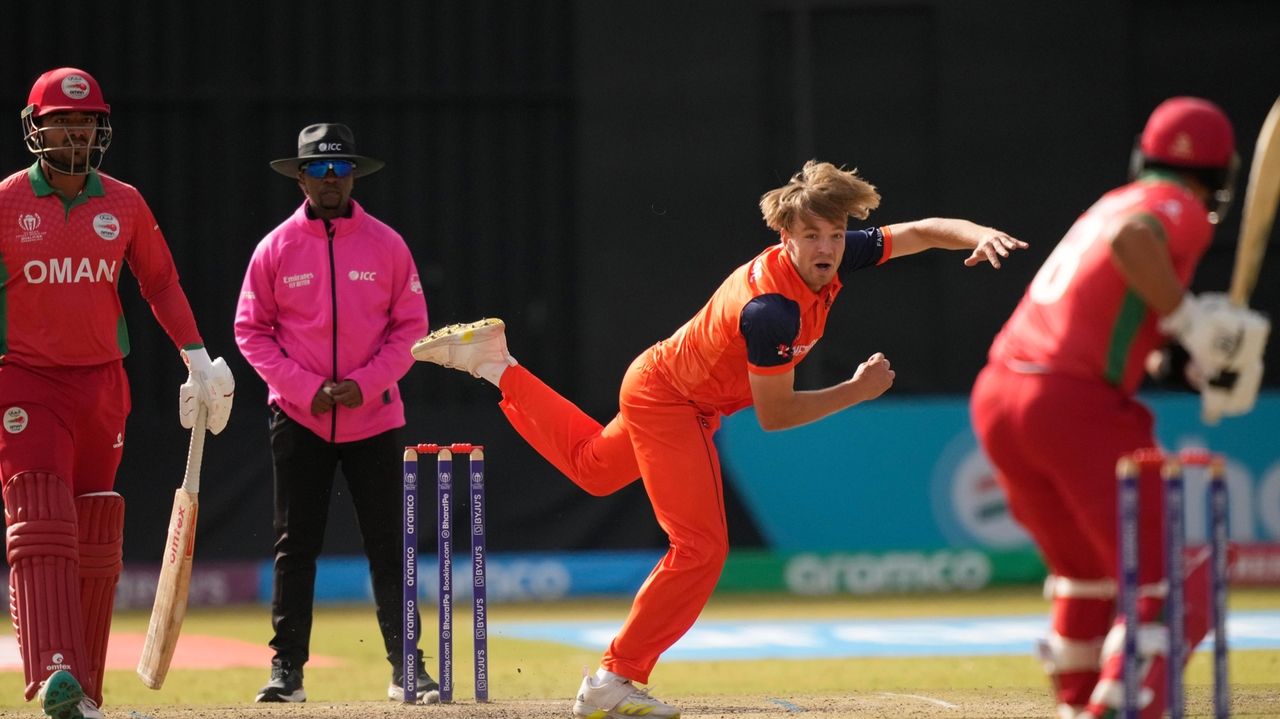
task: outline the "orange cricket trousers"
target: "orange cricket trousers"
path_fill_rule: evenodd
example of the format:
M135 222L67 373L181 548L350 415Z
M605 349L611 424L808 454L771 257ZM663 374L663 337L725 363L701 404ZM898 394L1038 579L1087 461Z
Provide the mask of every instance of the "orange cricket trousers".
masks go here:
M508 368L501 379L501 408L514 428L543 456L585 491L597 496L610 494L641 476L659 525L668 536L670 548L637 592L628 617L601 660L604 669L645 684L660 655L690 629L713 592L729 550L719 460L712 437L719 425L719 413L713 408L698 406L673 390L655 368L647 351L634 361L624 377L619 396L620 412L604 427L519 365Z

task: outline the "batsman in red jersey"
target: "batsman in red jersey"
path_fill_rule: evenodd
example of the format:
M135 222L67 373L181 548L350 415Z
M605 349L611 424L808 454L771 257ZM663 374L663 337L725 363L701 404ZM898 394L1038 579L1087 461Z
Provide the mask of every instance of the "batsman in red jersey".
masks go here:
M999 231L962 220L937 218L848 232L848 218L865 219L881 198L874 188L854 172L812 160L785 185L763 195L759 205L767 225L779 234L779 241L728 275L703 308L673 335L641 353L626 372L619 395L620 411L605 427L543 383L507 354L503 322L494 320L442 328L416 344L412 352L417 359L465 370L496 384L504 394L500 408L522 437L578 486L595 496L610 494L641 477L658 522L671 545L638 592L626 622L605 653L598 672L583 679L572 712L582 719L677 718L680 711L633 684L647 682L659 656L689 630L712 594L729 550L719 459L713 438L723 416L752 405L763 428L777 430L803 425L884 393L896 376L882 353L874 353L847 380L823 389L796 391L794 369L823 335L830 309L842 286L839 275L935 247L968 251L967 266L988 262L999 268L1000 258L1025 244Z
M122 361L130 346L117 287L126 262L161 325L178 348L191 373L179 391L180 422L189 429L203 406L211 432L220 433L229 416L235 384L223 360L210 361L157 221L136 189L97 170L112 138L109 107L96 80L82 69L60 67L37 78L21 116L27 147L38 159L29 167L0 181L0 413L0 479L3 483L11 615L23 662L26 699L39 695L47 716L101 718L102 683L115 587L121 570L124 500L113 488L124 445L131 396Z
M1114 623L1116 599L1117 509L1116 461L1123 455L1155 444L1152 415L1134 396L1152 356L1174 338L1191 362L1177 371L1202 392L1205 419L1244 413L1253 405L1262 371L1261 354L1244 363L1234 386L1202 381L1230 362L1220 338L1265 330L1265 321L1253 312L1231 308L1221 296L1193 295L1186 291L1228 199L1237 161L1231 124L1219 108L1203 99L1182 97L1163 102L1150 116L1134 154L1134 181L1103 196L1076 221L1046 261L989 350L989 360L972 389L971 412L977 437L994 465L1014 516L1036 541L1052 574L1045 589L1052 602L1051 631L1041 645L1041 658L1052 681L1060 717L1109 716L1121 702L1120 653L1125 627ZM1160 479L1152 472L1141 479L1139 650L1143 657L1144 717L1160 717L1164 705L1167 635L1160 623L1165 587L1163 577ZM1206 569L1202 562L1187 573L1187 638L1192 648L1207 632Z

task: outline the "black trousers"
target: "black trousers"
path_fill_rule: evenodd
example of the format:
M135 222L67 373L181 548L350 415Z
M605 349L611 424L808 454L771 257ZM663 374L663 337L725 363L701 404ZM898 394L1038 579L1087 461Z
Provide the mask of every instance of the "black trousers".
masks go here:
M309 656L317 559L322 549L336 468L341 467L349 489L370 570L378 623L392 668L398 671L402 663L402 462L403 450L398 429L353 442L330 443L274 408L270 429L274 477L274 512L275 550L272 614L273 637L269 644L277 659L289 661L295 668L303 667Z

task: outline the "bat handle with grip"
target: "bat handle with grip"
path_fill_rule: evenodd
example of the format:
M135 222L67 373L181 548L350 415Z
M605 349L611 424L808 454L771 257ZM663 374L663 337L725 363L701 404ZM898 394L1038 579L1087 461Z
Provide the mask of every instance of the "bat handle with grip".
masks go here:
M195 495L199 492L201 464L207 425L208 409L202 404L199 409L191 430L191 436L185 473L182 485L182 489Z

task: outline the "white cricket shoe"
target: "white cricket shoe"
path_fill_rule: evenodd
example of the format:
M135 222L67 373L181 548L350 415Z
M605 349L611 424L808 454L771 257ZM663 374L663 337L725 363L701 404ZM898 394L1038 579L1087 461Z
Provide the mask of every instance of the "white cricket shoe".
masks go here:
M648 688L639 689L629 680L618 678L607 680L602 683L589 673L583 680L573 707L573 714L580 719L632 719L639 716L648 719L680 719L680 710L651 696Z
M80 700L79 709L83 719L105 719L103 712L98 707L95 701L87 696Z
M516 361L508 354L505 336L505 324L501 319L487 318L475 322L449 325L435 331L415 343L411 350L413 357L418 360L465 371L476 377L482 376L477 370L480 365L490 364L515 365Z

